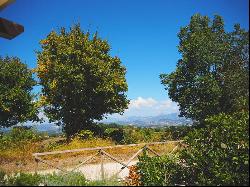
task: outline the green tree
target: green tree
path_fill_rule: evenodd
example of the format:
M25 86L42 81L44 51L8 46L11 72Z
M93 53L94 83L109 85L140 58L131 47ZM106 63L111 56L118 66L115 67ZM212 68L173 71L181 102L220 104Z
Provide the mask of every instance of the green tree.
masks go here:
M128 89L125 77L126 70L118 57L112 57L110 54L110 47L107 41L100 38L96 33L91 37L89 32L84 33L81 29L79 24L72 27L68 33L63 27L58 34L54 31L50 32L46 39L41 40L42 51L37 52L38 58L38 65L37 72L42 88L41 104L44 108L44 111L51 121L55 121L59 124L63 125L63 128L69 138L71 136L84 129L89 129L94 120L101 120L106 114L121 113L127 108L129 102L126 97L125 93Z
M24 122L28 120L38 120L37 115L38 111L36 105L34 101L35 95L31 93L32 88L36 85L36 81L33 79L31 70L26 67L28 66L21 62L19 58L13 57L9 57L1 58L0 56L0 127L9 127L15 125L20 122Z
M223 20L220 16L215 16L212 22L207 16L196 14L191 19L189 25L180 29L178 36L180 40L178 48L183 57L178 61L176 70L169 74L161 74L160 77L163 85L165 85L171 99L179 104L180 110L180 115L198 121L202 121L208 117L223 112L228 113L232 113L236 111L243 110L248 111L249 107L248 103L249 99L249 33L241 29L239 25L235 25L233 32L225 32Z

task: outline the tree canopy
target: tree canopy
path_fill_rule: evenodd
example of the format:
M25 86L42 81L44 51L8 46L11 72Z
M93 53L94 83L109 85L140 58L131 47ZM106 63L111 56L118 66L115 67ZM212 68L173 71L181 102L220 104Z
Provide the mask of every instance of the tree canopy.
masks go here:
M109 54L110 47L107 41L101 39L96 32L92 37L89 32L82 32L79 24L75 24L68 33L65 28L61 28L60 32L53 31L44 39L40 41L42 50L36 53L38 62L37 72L42 88L41 104L44 108L44 110L49 119L63 125L64 130L68 136L73 135L83 129L88 129L94 120L101 120L106 114L121 113L127 108L129 102L126 97L127 85L125 77L126 70L117 56L113 57Z
M223 20L220 16L216 15L212 21L206 16L196 15L192 16L189 25L180 29L178 36L180 41L178 48L183 57L178 61L176 70L169 74L161 74L160 77L163 85L165 85L171 99L179 104L180 110L180 115L198 121L202 121L208 117L221 113L221 112L230 113L241 110L248 111L249 107L248 103L249 99L249 32L240 28L240 25L236 24L233 32L226 32L224 26Z
M22 63L20 59L16 57L9 57L1 58L0 56L0 127L9 127L15 125L20 122L24 122L28 120L38 120L37 115L38 111L34 100L36 96L30 92L36 84L36 82L32 76L32 70L28 69L27 65Z

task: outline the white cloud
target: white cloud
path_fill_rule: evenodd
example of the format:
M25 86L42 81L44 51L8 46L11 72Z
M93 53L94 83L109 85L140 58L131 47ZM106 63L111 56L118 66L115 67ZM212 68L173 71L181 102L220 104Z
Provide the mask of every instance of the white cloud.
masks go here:
M139 97L136 99L131 100L128 108L124 113L122 116L117 115L117 114L112 115L112 116L120 118L122 118L130 116L154 116L162 114L179 113L179 106L178 108L177 103L174 102L169 99L163 100L157 100L153 98L147 98Z
M135 108L139 108L137 109L144 107L151 107L157 104L157 101L152 98L147 98L145 99L141 97L136 98L138 99L132 100L131 101L129 105L129 109Z

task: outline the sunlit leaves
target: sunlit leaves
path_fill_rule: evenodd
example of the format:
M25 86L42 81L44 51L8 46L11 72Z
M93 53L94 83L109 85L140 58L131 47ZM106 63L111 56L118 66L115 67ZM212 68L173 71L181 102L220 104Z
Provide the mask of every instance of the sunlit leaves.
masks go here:
M72 27L68 33L64 27L59 33L52 31L46 38L40 41L42 50L37 53L38 61L37 74L40 79L40 83L42 87L42 96L47 99L42 102L46 113L52 121L58 121L63 122L65 131L68 135L72 135L80 130L89 126L93 120L101 120L105 114L122 113L127 108L128 102L125 93L128 89L125 77L126 70L118 57L113 57L109 55L110 47L107 41L100 38L96 32L92 38L89 32L84 33L81 29L79 24Z

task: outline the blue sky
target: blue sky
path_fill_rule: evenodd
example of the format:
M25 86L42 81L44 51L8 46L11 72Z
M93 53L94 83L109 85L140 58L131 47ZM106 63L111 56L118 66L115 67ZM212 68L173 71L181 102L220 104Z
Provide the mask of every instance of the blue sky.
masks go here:
M89 30L93 33L97 30L102 38L107 39L112 48L111 53L120 57L124 66L127 68L128 96L132 101L126 115L156 115L162 113L169 113L178 111L177 105L169 100L167 93L164 88L160 83L159 74L172 72L175 68L177 60L181 57L177 49L178 42L177 34L181 27L188 24L192 15L198 12L211 18L216 14L221 15L224 19L227 31L232 30L234 23L240 23L242 27L248 30L249 26L249 0L77 0L17 0L0 12L0 17L14 21L21 24L25 27L25 32L12 40L7 40L0 37L0 55L17 56L31 68L36 67L36 59L35 50L39 50L39 40L45 38L50 31L59 29L61 27L69 28L73 23L80 22L81 26L83 30ZM35 92L40 90L36 87Z

